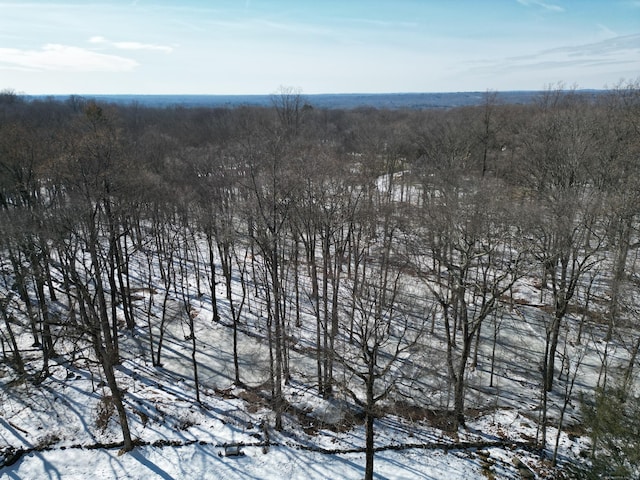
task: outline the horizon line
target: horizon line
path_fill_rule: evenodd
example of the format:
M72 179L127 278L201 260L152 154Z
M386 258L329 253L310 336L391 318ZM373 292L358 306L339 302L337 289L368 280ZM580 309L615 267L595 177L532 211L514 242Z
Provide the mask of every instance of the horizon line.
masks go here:
M449 94L453 95L466 94L534 93L550 91L585 92L607 92L613 90L612 88L565 88L560 87L551 89L546 88L538 89L506 90L471 90L449 91L413 91L405 92L399 91L395 92L391 91L387 92L350 92L298 93L283 93L286 95L298 95L302 97L310 96L341 96L354 95L365 96L369 95L373 96L380 95L436 95ZM33 97L70 97L74 96L83 97L95 97L136 96L140 97L177 96L181 96L185 97L190 96L231 97L271 97L284 95L279 92L269 93L39 93L35 94L31 93L18 92L9 90L9 92L18 96Z

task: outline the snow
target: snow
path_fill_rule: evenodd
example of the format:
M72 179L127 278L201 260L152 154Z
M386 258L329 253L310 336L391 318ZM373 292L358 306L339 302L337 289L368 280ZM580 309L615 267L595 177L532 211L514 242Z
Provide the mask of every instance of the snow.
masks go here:
M151 367L137 349L145 344L138 339L123 338L133 356L117 369L120 383L127 392L125 398L133 435L139 445L133 452L121 454L119 447L93 448L98 444L116 444L121 439L115 415L102 427L96 423L98 407L109 390L99 384L99 373L59 364L52 368L52 374L40 389L26 383L3 388L0 427L0 445L39 450L26 453L14 464L0 469L0 478L15 479L57 478L62 479L168 479L248 479L360 479L364 472L364 428L359 423L341 432L322 427L308 433L292 414L287 415L285 433L271 432L268 448L260 422L270 419L271 411L253 391L229 386L224 392L204 387L201 406L194 401L193 388L182 367L180 348L172 348L163 368ZM483 468L490 468L501 478L520 478L512 460L516 456L531 464L536 465L537 456L516 442L525 442L535 435L535 424L513 409L502 409L470 421L468 430L460 431L457 439L421 420L411 421L391 414L376 421L376 479L473 479L482 477ZM293 405L328 423L339 421L341 405L320 398L304 385L293 383L285 390ZM213 325L204 341L222 346L228 330ZM483 464L477 448L464 448L464 442L484 442L490 446L481 449L491 458L491 465ZM225 444L242 444L243 457L221 457ZM212 372L219 356L210 356ZM576 446L565 439L567 452ZM505 448L490 445L505 440ZM453 445L455 440L462 442L462 446Z
M6 474L6 478L32 479L51 478L62 478L70 480L84 480L88 478L125 478L133 480L162 479L274 479L361 479L364 472L364 454L323 455L318 453L304 452L286 448L271 448L266 455L257 447L244 447L244 457L218 457L219 448L197 445L183 447L161 448L143 447L125 455L118 455L117 450L102 450L94 451L66 449L61 451L35 452L27 455L14 470ZM471 462L463 462L455 453L433 452L427 455L419 450L408 453L386 452L377 456L376 477L397 480L420 478L439 478L473 479L479 477L479 468ZM442 472L449 472L447 477L442 477Z
M285 415L285 432L273 431L273 413L265 396L269 371L268 348L260 304L253 298L243 314L239 338L241 377L247 388L234 386L232 336L223 288L218 289L222 322L214 322L208 297L192 298L202 403L196 403L188 331L180 317L183 307L178 296L168 299L168 321L161 368L151 364L145 314L150 297L156 296L150 318L155 331L159 325L162 289L140 291L138 327L132 333L124 331L119 339L123 360L116 372L137 447L131 453L120 453L121 434L116 415L109 412L109 390L104 384L99 366L81 359L52 361L51 374L40 386L16 378L10 369L0 364L0 466L0 478L15 479L191 479L361 479L364 473L364 427L356 418L358 413L347 398L321 399L314 385L314 360L305 347L313 344L315 321L311 311L304 313L300 327L290 327L299 348L291 349L292 380L283 388L290 409ZM475 479L492 474L501 479L521 479L516 463L522 463L545 479L556 475L530 446L536 437L540 390L538 368L543 346L545 322L540 290L526 278L514 287L514 306L506 306L498 326L489 319L483 328L478 367L468 369L467 407L472 410L465 429L453 434L436 428L438 423L418 414L410 420L393 411L376 420L375 457L376 479ZM451 392L447 390L444 340L436 334L426 336L420 350L412 353L413 363L426 366L417 372L410 399L417 405L436 414L451 405ZM601 332L593 329L584 334L589 347L575 345L578 317L567 317L566 341L557 350L567 349L569 360L584 352L576 389L593 388L599 375ZM559 464L574 462L590 446L587 437L560 433ZM489 387L491 348L495 326L498 330L494 383ZM566 425L580 424L577 401L567 407ZM561 396L555 392L550 397L550 420L555 425ZM242 445L243 457L220 456L227 444ZM42 353L33 349L24 359L35 370ZM547 432L547 452L552 451L558 431L550 425ZM615 343L611 344L610 356L615 361ZM236 284L233 295L238 298L242 293ZM25 452L12 464L13 454Z

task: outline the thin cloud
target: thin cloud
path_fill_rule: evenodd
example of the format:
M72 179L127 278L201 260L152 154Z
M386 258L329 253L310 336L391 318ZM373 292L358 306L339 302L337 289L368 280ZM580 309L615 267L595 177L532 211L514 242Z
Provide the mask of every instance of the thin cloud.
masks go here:
M620 57L629 56L629 60L633 60L632 53L636 54L640 53L640 34L632 34L634 35L618 36L598 42L576 46L561 47L541 52L543 55L555 53L569 56L592 57L597 56L601 57L622 56Z
M290 23L274 21L266 19L254 19L246 24L251 27L258 28L264 27L268 31L276 31L294 34L315 35L332 35L333 29L302 23Z
M348 18L346 19L339 19L339 21L351 23L361 24L371 26L383 28L395 29L399 29L416 28L419 24L416 22L406 21L402 22L396 21L382 20L362 18Z
M614 37L618 36L618 34L605 25L601 24L597 24L598 32L607 37Z
M129 41L116 42L108 40L107 38L100 36L94 36L89 39L90 43L107 45L122 50L137 50L160 51L168 54L173 52L173 47L163 45L149 44L139 42Z
M39 50L26 50L11 48L0 48L0 68L4 68L35 71L63 71L86 72L115 72L130 71L137 67L138 63L134 60L118 56L99 53L78 47L58 44L46 44Z
M565 8L561 6L553 4L546 3L542 1L538 0L517 0L517 2L526 7L533 6L537 6L550 11L557 12L564 12Z
M592 68L597 66L614 65L634 67L640 60L640 33L635 35L619 36L594 43L572 46L565 46L541 51L533 54L506 58L499 62L491 62L476 69L488 73L504 72L518 70L527 70L534 71L539 69L574 68Z

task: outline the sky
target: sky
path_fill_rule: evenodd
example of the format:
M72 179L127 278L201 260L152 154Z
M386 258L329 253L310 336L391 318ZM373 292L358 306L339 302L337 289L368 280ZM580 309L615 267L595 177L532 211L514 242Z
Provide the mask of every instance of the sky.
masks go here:
M181 0L123 0L115 1L45 0L0 1L0 89L31 95L58 94L270 94L290 87L306 94L539 90L560 85L585 89L610 87L640 78L640 0Z

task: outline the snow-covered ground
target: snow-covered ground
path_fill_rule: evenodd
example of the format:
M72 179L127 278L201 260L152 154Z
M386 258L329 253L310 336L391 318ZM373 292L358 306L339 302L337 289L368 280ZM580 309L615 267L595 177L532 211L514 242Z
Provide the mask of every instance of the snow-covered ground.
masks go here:
M273 430L273 413L268 403L269 351L259 305L244 309L239 342L241 377L247 388L233 386L232 333L222 284L219 289L222 322L214 322L209 297L192 297L201 401L196 402L191 359L192 346L180 299L173 295L168 303L168 315L161 367L152 365L146 316L149 295L156 295L151 320L157 338L162 293L148 291L138 299L138 325L133 333L122 331L119 343L123 361L116 372L137 447L131 453L120 453L120 428L99 366L80 358L88 352L78 353L72 365L66 356L52 362L49 375L40 386L16 377L10 368L0 363L0 478L23 479L191 479L220 478L237 479L359 479L365 474L364 429L346 396L324 401L313 386L314 362L312 351L315 325L312 314L305 315L300 326L289 327L298 347L290 349L292 381L284 388L288 406L283 433ZM596 385L601 361L604 330L587 325L580 345L576 341L580 317L568 316L559 348L569 377L578 369L573 399L567 406L565 425L572 434L559 434L559 467L554 470L532 447L539 433L540 378L539 364L544 346L545 314L539 306L540 291L524 280L514 289L515 305L505 306L498 324L489 319L483 328L477 367L467 369L468 427L455 434L437 428L444 420L437 415L451 408L452 398L444 359L445 339L435 334L425 336L412 361L423 366L413 380L413 411L391 411L376 421L375 470L378 479L519 479L531 469L540 478L558 478L571 463L581 463L589 445L579 414L578 392ZM556 425L565 381L550 396L550 424ZM41 352L21 344L27 366L33 372L40 366ZM243 456L224 457L224 445L242 445ZM547 455L554 449L558 430L550 426L547 432ZM616 358L616 338L608 346L612 364ZM494 334L497 346L494 358L492 349ZM21 342L28 343L28 335L22 335ZM62 339L56 349L66 348Z
M71 450L39 452L27 455L17 466L5 469L2 473L2 478L32 479L61 478L72 480L99 479L233 479L243 480L250 479L362 479L364 472L364 454L346 454L324 455L320 453L304 452L291 448L273 447L266 455L258 447L245 447L243 457L218 457L219 448L197 445L167 448L141 447L126 455L120 455L114 450ZM383 452L376 456L376 479L473 479L482 478L481 467L478 460L473 460L464 452L454 452L412 450L404 452ZM499 478L519 478L514 469L499 468Z
M13 464L0 468L0 478L31 479L120 479L206 479L293 479L361 479L364 471L364 431L360 424L341 432L324 429L305 429L304 421L288 415L285 432L279 434L270 429L267 442L262 422L270 417L270 411L255 393L240 388L223 391L204 390L201 406L195 402L189 382L163 369L156 370L135 361L125 361L119 372L122 385L127 391L126 398L133 434L139 445L133 452L122 454L116 444L120 438L115 415L101 424L99 411L109 393L85 372L59 365L52 369L53 376L39 389L25 383L3 389L0 439L5 460ZM457 440L421 420L412 421L389 415L376 422L376 478L401 479L420 478L447 479L482 478L483 473L493 472L497 478L521 478L513 461L516 457L534 468L539 468L536 454L523 447L535 432L535 424L515 411L504 409L475 419ZM332 405L308 392L290 390L289 395L317 413L331 409ZM241 444L244 456L224 457L224 446L228 444ZM563 453L570 456L582 446L563 437Z
M285 391L290 405L296 408L285 417L285 432L279 433L272 429L272 412L257 388L233 388L230 327L213 322L204 307L196 319L201 387L201 405L196 402L190 362L190 346L178 321L169 326L161 367L151 366L145 328L138 328L133 336L125 334L120 338L124 361L117 371L120 387L126 391L125 400L133 435L139 446L131 453L120 454L118 443L121 439L117 417L110 408L110 392L103 382L98 367L64 362L52 365L51 374L40 386L14 380L7 369L1 368L0 449L8 464L0 469L0 478L40 479L45 478L75 479L224 478L287 479L362 478L364 470L364 428L357 422L339 430L327 428L344 417L345 405L336 400L330 402L318 397L315 391L294 379L309 369L302 354L293 352L294 380ZM376 478L401 479L475 479L493 473L496 478L522 478L516 464L520 460L543 475L554 475L529 447L536 435L537 388L526 372L515 372L509 361L510 349L501 348L505 356L499 360L494 388L479 388L487 383L486 360L470 376L472 405L487 404L456 438L434 427L433 418L405 418L389 415L376 421ZM243 379L250 385L258 385L267 377L268 348L258 339L240 334ZM514 355L522 355L521 346L531 342L531 336L519 330L525 326L512 320L501 327L502 336L508 335ZM588 446L585 439L561 434L560 461L576 459ZM242 457L222 457L225 444L244 444ZM550 450L557 434L552 427L548 433ZM264 421L270 436L265 438Z

